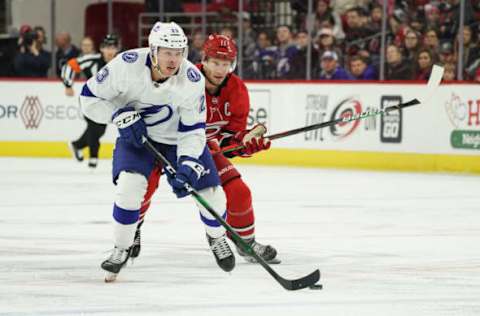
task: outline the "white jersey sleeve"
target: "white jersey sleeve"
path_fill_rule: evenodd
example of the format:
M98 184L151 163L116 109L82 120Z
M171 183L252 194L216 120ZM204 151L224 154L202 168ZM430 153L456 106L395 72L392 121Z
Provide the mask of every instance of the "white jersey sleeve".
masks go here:
M114 101L121 95L126 92L127 86L124 63L122 63L119 55L106 65L87 81L83 87L80 97L80 103L83 114L90 119L98 123L106 124L110 122L112 114L119 108L125 106Z
M185 156L189 156L197 158L201 155L205 147L206 141L206 118L205 83L204 77L196 67L188 62L189 66L186 67L187 85L185 91L189 93L180 103L178 108L180 119L178 129L178 138L177 157Z

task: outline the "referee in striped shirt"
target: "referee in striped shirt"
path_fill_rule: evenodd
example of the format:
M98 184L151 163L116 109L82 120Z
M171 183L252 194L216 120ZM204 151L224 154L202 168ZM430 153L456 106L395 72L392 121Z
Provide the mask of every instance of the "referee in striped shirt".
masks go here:
M115 57L120 50L118 36L109 34L105 36L100 48L101 53L84 55L80 57L71 59L62 67L61 77L66 88L65 92L67 96L74 96L74 91L72 87L74 82L74 78L76 74L83 73L87 79L94 75L105 65ZM80 138L72 142L69 142L69 146L76 160L80 162L84 159L82 150L87 146L89 149L89 158L88 167L95 168L98 163L98 154L100 146L100 138L104 135L107 124L99 124L85 117L87 124L86 129L80 137Z

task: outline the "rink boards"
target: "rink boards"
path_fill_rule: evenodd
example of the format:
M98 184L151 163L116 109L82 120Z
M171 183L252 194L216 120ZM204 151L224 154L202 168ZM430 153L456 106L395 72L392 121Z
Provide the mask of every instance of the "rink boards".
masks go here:
M376 116L275 140L271 150L248 159L236 159L240 163L352 168L430 171L458 171L480 173L480 96L478 85L468 84L449 84L440 86L428 103L419 105L396 112ZM263 83L253 82L247 84L250 92L251 106L248 124L263 123L268 127L269 133L276 133L308 125L329 121L344 116L358 114L364 111L386 107L415 98L422 98L427 86L421 83L403 84L370 83L290 82ZM0 156L63 157L70 156L65 142L79 136L83 131L85 124L80 113L76 97L65 97L62 84L57 81L0 81ZM116 132L111 125L103 139L100 157L111 157ZM81 86L77 84L75 88L78 92Z

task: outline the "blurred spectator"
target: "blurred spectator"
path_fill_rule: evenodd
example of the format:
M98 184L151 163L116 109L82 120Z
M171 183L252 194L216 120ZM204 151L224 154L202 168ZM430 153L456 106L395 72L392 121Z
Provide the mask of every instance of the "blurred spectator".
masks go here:
M440 52L439 51L439 41L438 32L434 29L429 28L425 33L424 42L425 47L436 53Z
M230 27L224 27L220 30L219 34L222 35L229 37L233 39L235 39L235 34L234 30Z
M299 31L296 35L295 39L297 47L297 51L292 58L290 71L288 74L288 79L306 79L307 55L309 44L311 47L311 68L310 66L312 76L314 75L314 71L318 68L318 52L312 45L308 35L307 31Z
M254 74L251 65L255 57L256 43L256 37L257 39L256 31L252 27L250 16L249 12L243 12L243 17L242 21L243 27L243 43L242 47L243 67L243 76L246 80L254 77Z
M314 34L324 27L325 23L331 23L332 25L333 33L342 39L346 36L343 31L342 21L338 13L334 12L329 6L329 0L317 0L316 3L314 17ZM304 25L305 30L307 25Z
M424 6L425 18L425 23L427 28L431 29L435 29L439 28L440 24L440 11L438 7L434 4L430 3Z
M378 78L377 74L374 68L370 65L368 65L366 61L362 56L356 55L351 58L349 64L350 62L350 72L354 79L359 80L377 80Z
M464 46L463 57L464 69L466 70L466 74L469 78L473 78L475 75L475 70L480 67L480 48L477 40L475 37L471 27L466 25L464 27L463 34Z
M427 80L429 79L434 62L434 56L433 52L429 49L428 48L424 48L419 51L419 52L417 56L416 69L414 77L415 80Z
M318 56L321 57L325 51L334 51L336 54L338 58L338 62L339 64L343 64L343 56L342 52L340 48L337 44L336 42L336 38L334 37L332 29L328 28L323 28L317 33L317 37Z
M45 50L44 49L44 45L46 45L47 41L45 29L41 26L35 26L33 30L37 35L37 47L39 51Z
M371 10L370 13L370 18L368 22L367 23L367 27L373 34L381 32L382 26L382 18L383 14L382 7L381 5L376 4L374 5L373 5Z
M385 77L386 80L411 80L413 76L412 68L408 62L404 61L400 49L396 46L391 44L387 46L386 53L386 61L387 61Z
M456 60L453 47L451 43L449 42L444 42L440 47L439 62L443 64L450 63L454 63L457 61Z
M420 44L419 35L416 31L412 30L408 30L404 39L404 44L403 46L405 59L410 62L414 62L420 48Z
M276 63L278 52L277 46L272 46L272 42L267 32L260 32L257 37L255 55L254 60L252 64L252 70L255 79L276 79Z
M368 37L373 34L366 26L364 17L363 12L360 8L356 7L347 10L346 15L346 28L344 28L345 33L346 49L346 53L350 55L356 54L360 49L365 49L368 45L369 41Z
M94 42L92 38L88 36L85 36L81 41L80 47L81 51L81 55L94 54L95 52L95 47Z
M56 73L57 77L61 77L61 72L62 68L66 63L70 59L79 56L80 50L76 46L71 43L71 35L67 32L61 32L56 35L55 40L55 44L57 48L55 55L55 59L57 68L56 69Z
M338 65L338 58L337 54L333 51L327 51L322 54L321 60L321 70L318 79L327 80L352 80L353 78L346 70Z
M203 35L201 31L196 31L193 35L189 46L188 55L188 60L195 64L199 63L202 59L202 52L204 41L205 40Z
M296 54L297 50L296 46L292 38L292 34L289 26L284 25L277 27L276 37L277 41L278 54L277 67L277 78L286 78L289 71L290 71L292 58Z
M26 32L22 34L19 40L20 46L19 51L15 57L14 64L15 74L20 77L47 77L47 72L51 65L51 53L42 49L41 48L43 44L39 42L37 31L33 30L30 28L25 28Z
M349 9L353 7L358 7L362 6L365 7L370 3L373 1L369 0L330 0L331 4L335 12L338 12L339 14L343 14Z
M451 81L455 81L456 79L456 67L454 63L448 63L444 64L444 73L442 79L445 82Z

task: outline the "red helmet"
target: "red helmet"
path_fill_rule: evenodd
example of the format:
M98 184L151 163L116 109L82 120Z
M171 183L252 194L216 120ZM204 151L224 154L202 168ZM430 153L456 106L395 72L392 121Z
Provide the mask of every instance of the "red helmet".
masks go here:
M209 57L223 59L231 61L234 63L236 62L237 52L237 48L234 40L229 37L223 35L214 34L210 35L206 41L205 41L203 49L204 51L205 57Z

